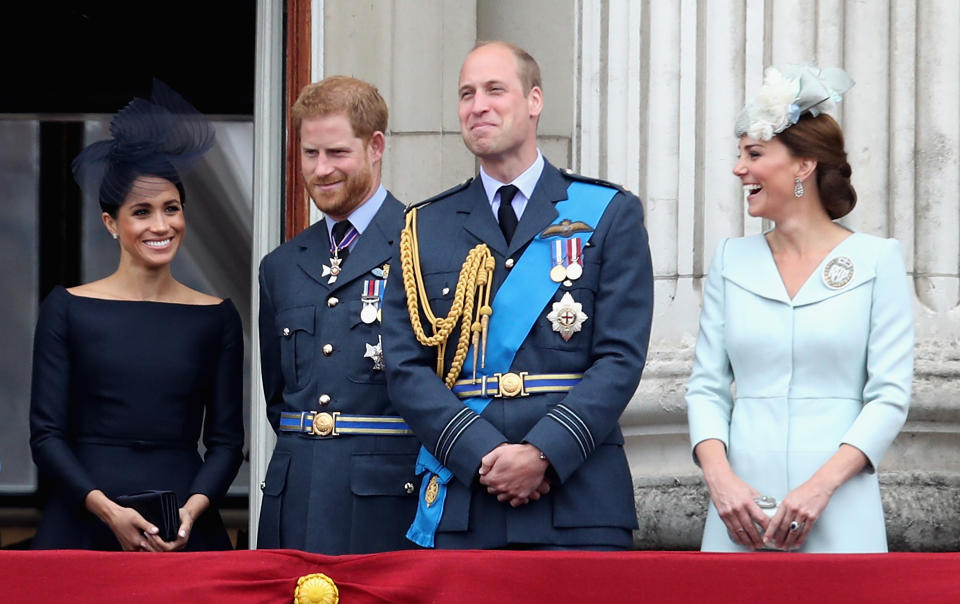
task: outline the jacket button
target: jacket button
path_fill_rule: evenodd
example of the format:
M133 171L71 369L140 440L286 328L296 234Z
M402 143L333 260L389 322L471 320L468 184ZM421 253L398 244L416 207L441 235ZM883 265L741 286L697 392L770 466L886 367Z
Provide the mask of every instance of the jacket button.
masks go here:
M282 335L285 337L289 337L291 333L291 331L288 327L284 327L282 331Z
M318 403L322 406L324 406L330 403L331 401L331 397L327 394L321 394L318 399Z
M406 482L403 487L406 494L413 494L415 489L414 485L410 482Z
M324 356L331 356L334 350L333 346L330 344L325 344L322 348L322 352Z
M266 483L264 482L266 481L261 481L259 484L260 489L261 491L265 490Z
M330 296L332 297L328 298L327 303L328 307L334 307L339 303L339 299L336 297Z
M441 292L442 295L446 296L450 292L450 288L448 287L444 287Z
M514 266L515 262L513 258L507 258L505 262L505 268L510 269Z

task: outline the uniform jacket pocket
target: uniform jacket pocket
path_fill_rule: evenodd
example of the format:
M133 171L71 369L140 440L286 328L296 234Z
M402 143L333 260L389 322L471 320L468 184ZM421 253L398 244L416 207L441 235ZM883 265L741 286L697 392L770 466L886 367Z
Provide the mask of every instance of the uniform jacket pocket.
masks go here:
M380 320L375 320L370 323L364 323L361 317L363 303L359 300L351 301L349 306L350 328L349 335L342 344L349 364L346 374L350 381L359 384L385 384L382 356L382 345L380 337ZM379 354L375 349L380 346ZM380 358L375 358L378 353Z
M595 320L595 300L599 284L599 263L590 261L585 255L583 275L578 279L570 282L569 286L561 284L541 313L534 328L535 334L534 340L538 348L566 351L586 351L590 349L593 337L593 327ZM574 332L568 340L564 340L560 332L553 329L553 322L547 317L554 310L554 304L560 304L557 309L562 309L562 301L568 292L574 304L580 304L580 310L588 317L580 323L580 331Z
M553 525L558 528L601 527L637 528L637 522L630 471L621 446L602 443L591 455L589 459L564 483L556 488L554 500Z
M288 392L297 390L305 386L309 378L314 357L316 344L314 336L315 330L315 318L316 310L314 306L305 306L286 309L278 312L276 320L276 333L281 342L281 369Z
M416 497L417 491L416 486L419 482L415 474L416 454L352 454L350 482L352 493L357 496L381 496Z
M449 311L451 306L459 277L459 269L455 271L446 271L428 274L423 274L424 282L431 309L435 316L440 317L445 317Z
M264 496L279 496L285 491L285 487L290 461L290 453L282 451L275 451L272 457L267 470L263 492Z

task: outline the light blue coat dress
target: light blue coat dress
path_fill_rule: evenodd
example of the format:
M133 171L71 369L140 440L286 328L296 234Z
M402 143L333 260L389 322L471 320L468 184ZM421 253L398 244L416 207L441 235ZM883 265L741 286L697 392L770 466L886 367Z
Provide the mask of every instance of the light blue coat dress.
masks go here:
M913 366L913 332L912 299L898 242L855 232L830 252L792 300L788 296L764 235L721 241L704 285L700 328L693 371L687 386L688 417L692 447L709 438L723 441L734 473L761 493L782 500L788 492L805 482L845 443L860 449L870 461L865 469L836 490L800 552L882 552L887 550L884 518L875 467L905 422L910 398ZM702 544L703 551L747 551L731 539L712 502L709 507ZM845 259L852 262L852 277L842 267ZM824 269L832 269L831 277L824 277Z

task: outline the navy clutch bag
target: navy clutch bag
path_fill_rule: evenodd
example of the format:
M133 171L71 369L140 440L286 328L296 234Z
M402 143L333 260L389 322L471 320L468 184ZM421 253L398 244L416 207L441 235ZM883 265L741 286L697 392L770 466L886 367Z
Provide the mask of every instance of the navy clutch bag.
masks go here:
M159 491L151 490L131 495L117 496L115 502L119 505L134 509L149 522L158 527L161 539L168 542L176 540L180 521L176 494L172 491Z

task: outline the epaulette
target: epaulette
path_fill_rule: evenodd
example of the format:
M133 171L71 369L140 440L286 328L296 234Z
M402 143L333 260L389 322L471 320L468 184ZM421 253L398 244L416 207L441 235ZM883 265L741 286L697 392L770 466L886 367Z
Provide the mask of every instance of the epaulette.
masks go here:
M464 182L427 199L410 205L405 208L405 213L415 208L419 208L444 198L461 191L468 187L475 178L471 177Z
M560 171L566 177L578 181L611 188L627 194L633 194L627 187L598 178L590 177L575 173L571 169L567 168Z

